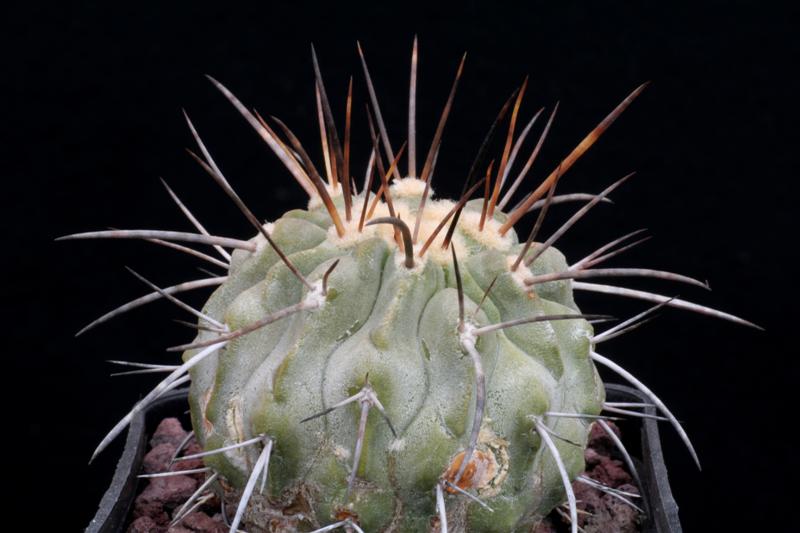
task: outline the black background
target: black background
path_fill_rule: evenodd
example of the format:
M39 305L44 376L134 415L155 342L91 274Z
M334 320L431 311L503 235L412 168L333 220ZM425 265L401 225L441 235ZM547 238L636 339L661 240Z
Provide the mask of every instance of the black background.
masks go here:
M152 378L109 378L105 358L173 362L165 347L189 339L189 332L169 321L182 313L168 304L153 304L76 339L72 334L101 313L148 290L121 268L127 264L163 285L204 276L191 258L139 242L53 243L57 235L108 227L191 230L157 182L162 175L214 233L245 238L253 233L246 221L182 149L192 144L179 110L185 106L226 175L260 218L272 219L304 202L301 190L238 114L202 76L208 72L226 84L248 105L283 118L318 157L309 44L315 42L339 122L349 73L355 79L354 164L361 176L368 149L363 109L366 91L357 61L355 39L364 45L394 145L404 140L410 41L416 32L420 39L419 107L420 153L427 147L461 53L468 51L465 73L447 129L434 185L443 196L456 194L485 131L508 94L529 74L530 83L521 118L560 100L559 116L527 186L542 178L601 118L640 82L653 83L560 183L561 192L594 192L633 169L639 174L613 195L615 206L599 206L558 244L573 260L627 231L646 226L655 238L612 264L667 269L709 280L714 292L656 282L629 284L674 294L743 316L767 328L765 333L677 310L603 349L657 391L685 424L705 467L698 473L673 432L664 426L667 465L686 531L734 530L754 525L788 532L785 503L793 486L797 381L795 247L797 166L790 152L798 140L791 99L797 95L796 10L761 2L705 2L501 3L467 2L448 7L387 2L363 5L261 2L252 5L175 3L78 3L34 4L12 11L5 21L4 43L3 157L4 355L6 462L12 466L8 479L21 501L5 508L30 524L44 519L53 531L77 531L88 522L110 478L119 441L91 466L85 465L98 440L156 380ZM645 307L641 304L579 294L582 309L625 316ZM544 229L551 233L576 207L555 207ZM199 306L202 294L186 296Z

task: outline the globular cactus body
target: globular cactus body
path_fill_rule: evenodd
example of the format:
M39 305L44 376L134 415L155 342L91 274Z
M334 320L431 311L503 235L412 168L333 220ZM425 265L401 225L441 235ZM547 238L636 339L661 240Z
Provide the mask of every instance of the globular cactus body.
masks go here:
M291 211L267 227L274 241L308 280L320 280L335 260L339 261L327 280L327 295L321 307L299 312L233 341L192 369L191 406L196 435L207 448L219 448L263 434L275 439L270 470L270 499L287 503L300 493L320 520L347 506L347 488L361 412L359 401L301 424L304 419L358 393L368 382L397 432L396 438L376 409L369 413L349 509L365 530L378 531L393 525L404 531L421 531L436 513L431 491L468 446L476 402L475 369L460 340L456 279L449 253L437 248L408 268L391 226L369 226L340 238L321 206L307 211ZM563 497L563 488L553 459L537 437L533 419L551 411L599 414L603 401L603 387L589 356L591 326L583 319L530 323L481 335L476 345L485 369L485 410L478 445L459 484L474 490L493 507L494 514L478 505L459 507L464 516L450 518L473 530L508 531L548 513ZM479 232L480 202L466 206L451 242L461 258L467 322L477 327L533 316L577 313L568 281L549 282L532 294L523 282L526 268L511 273L509 267L522 248L513 232L497 237L501 212ZM202 312L237 330L302 300L309 292L259 235L257 253L235 252L228 279L213 295ZM243 488L260 451L241 447L206 460L235 487ZM405 220L414 220L424 183L408 177L390 189L395 211ZM580 444L586 441L589 421L562 417L550 425L561 437ZM551 247L532 266L535 273L561 272L568 266L560 253ZM563 440L557 446L571 473L575 476L583 467L582 448ZM425 207L430 218L422 221L421 242L453 203L442 199ZM474 318L470 318L492 282L496 281ZM197 341L215 338L212 332L200 332Z
M740 318L676 298L581 280L598 277L641 276L705 286L702 282L670 272L635 268L594 268L639 242L628 242L638 231L610 242L571 265L552 244L630 175L597 194L553 195L558 181L645 87L638 87L604 119L514 208L503 211L535 160L556 113L554 108L530 156L512 183L509 171L540 110L514 140L514 129L526 83L503 106L473 164L459 202L433 198L430 186L444 128L463 65L463 59L418 179L415 148L416 47L414 43L409 107L408 176L401 179L376 97L363 56L362 63L377 127L370 121L372 148L365 184L358 193L349 169L351 92L348 96L344 143L340 142L316 59L316 92L325 169L321 174L292 132L275 118L283 137L215 80L211 79L261 136L311 198L307 209L289 211L272 223L262 225L234 191L188 121L202 156L195 157L259 231L248 241L210 235L168 187L169 192L200 233L118 230L76 234L65 238L143 238L175 248L228 269L226 275L160 289L131 302L91 323L89 328L120 313L163 297L196 314L198 335L192 343L170 349L184 352L181 366L145 365L148 371L166 371L170 374L109 432L94 454L122 432L133 415L165 391L191 380L190 399L194 435L203 446L213 488L238 509L229 530L243 526L248 532L314 530L481 532L529 531L551 510L568 499L572 532L579 528L571 482L581 470L589 428L603 410L631 414L604 402L604 387L594 364L600 362L640 389L674 426L697 462L697 456L680 424L654 393L612 361L596 352L598 344L636 328L646 316L662 306L681 308L753 326ZM657 306L596 335L589 320L601 316L581 314L573 299L573 288L651 301ZM587 201L565 224L542 243L535 240L547 209L557 201ZM219 285L201 311L191 308L174 297L180 291ZM510 117L505 145L497 167L486 163L486 151L505 116ZM531 236L519 240L512 227L524 214L539 211ZM221 260L179 244L175 241L216 246ZM468 200L483 184L483 200ZM375 174L381 185L370 199Z

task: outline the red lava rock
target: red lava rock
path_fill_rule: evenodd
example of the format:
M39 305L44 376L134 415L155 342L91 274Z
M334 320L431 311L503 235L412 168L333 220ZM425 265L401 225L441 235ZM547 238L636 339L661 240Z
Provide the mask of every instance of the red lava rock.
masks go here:
M574 488L579 503L578 508L588 513L579 513L579 524L585 533L605 533L609 532L624 533L634 533L639 531L637 511L622 501L610 495L581 483L575 483ZM629 488L633 486L625 486Z
M586 462L586 473L592 478L615 489L622 484L628 484L632 482L632 477L623 462L612 457L617 452L616 447L611 439L602 427L598 424L593 424L591 429L587 448L584 454ZM610 421L606 422L617 436L621 436L620 428Z
M601 502L603 494L601 491L583 483L573 483L573 489L579 508L593 513L595 508L602 506ZM581 520L581 516L579 513L579 521Z
M219 499L213 498L199 510L195 511L183 518L179 524L170 528L169 525L174 515L205 479L205 473L190 474L149 479L143 491L136 498L132 515L134 519L128 529L128 533L227 533L228 529L224 524L219 513L212 518L202 510L213 510L219 508ZM177 448L185 439L188 434L176 418L168 418L161 421L150 441L151 448L144 457L142 469L145 474L193 469L205 467L202 459L170 462ZM189 455L199 453L204 450L191 438L179 455Z
M188 476L179 475L160 478L151 478L149 484L136 499L134 507L134 517L149 516L159 524L166 524L170 520L168 511L183 504L193 493L198 488L198 481Z
M626 533L636 533L639 529L639 519L637 511L620 500L605 493L599 500L599 505L596 505L592 515L585 515L579 519L581 522L581 526L586 533L605 533L609 532Z
M169 471L170 461L174 454L176 448L172 443L163 442L153 447L144 457L142 469L147 474Z
M593 424L591 428L588 440L588 446L599 453L605 455L610 455L616 450L614 443L602 427L598 424ZM618 437L621 437L621 432L618 426L613 421L607 420L606 422Z
M127 529L127 533L162 533L166 531L167 528L159 526L153 519L148 516L141 516L134 521Z
M627 484L632 482L632 477L628 472L623 462L619 460L603 457L599 463L590 470L590 477L608 486L615 488L623 484Z
M216 521L205 513L196 511L188 515L181 521L181 525L191 531L199 533L227 533L229 529L224 526L221 522Z
M173 449L180 445L187 435L180 422L177 418L165 418L160 423L154 433L150 441L151 448L163 443L172 444Z
M143 460L143 469L145 473L156 473L170 471L185 470L201 468L205 466L201 458L185 461L176 461L170 465L171 460L175 455L176 448L184 441L187 434L180 426L179 420L172 418L167 418L160 423L151 441L151 449L145 456ZM184 447L179 455L192 455L203 451L193 438ZM179 424L177 429L175 423Z
M579 525L585 533L635 533L640 531L640 517L637 511L617 498L581 482L576 481L572 485L577 501ZM582 474L609 487L632 493L639 493L624 462L614 458L618 453L615 444L599 424L594 424L589 435L588 445L585 451L586 471ZM568 530L568 523L555 511L532 532L534 533L554 533ZM607 422L617 436L621 435L619 428L612 422ZM638 501L633 502L639 506Z
M603 456L596 451L592 448L587 447L584 453L584 457L587 467L594 466L600 463Z
M176 461L170 469L171 471L188 470L203 468L205 467L205 464L201 458L196 459ZM202 482L205 478L205 474L201 473L195 474L189 474ZM187 455L198 452L186 452L186 456Z
M156 502L139 502L138 499L134 506L133 515L138 520L141 518L147 518L154 523L164 525L168 524L170 521L169 514L165 511L160 503Z

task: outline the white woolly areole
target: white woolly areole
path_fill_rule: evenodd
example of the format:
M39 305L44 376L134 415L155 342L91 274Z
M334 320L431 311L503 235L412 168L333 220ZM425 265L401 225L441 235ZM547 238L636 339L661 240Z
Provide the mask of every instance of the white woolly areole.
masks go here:
M322 280L318 280L312 283L312 288L306 295L303 301L304 305L307 309L313 309L322 307L326 299L323 289Z
M390 191L392 198L397 198L414 197L418 198L422 196L425 188L425 182L415 177L408 176L399 180L393 180ZM432 188L429 189L428 198L432 197L434 192Z
M447 225L440 233L428 249L422 259L427 258L441 265L452 265L452 253L449 247L445 250L442 246L447 230ZM455 248L458 257L466 257L469 253L462 236L455 232L450 241L450 245ZM421 238L419 243L415 248L415 255L420 250L424 242Z
M351 455L350 450L341 446L342 445L336 445L333 449L334 456L341 460L345 461L349 459Z
M465 211L462 214L459 223L459 229L476 241L487 247L501 251L508 251L512 245L512 240L508 231L505 236L501 235L499 231L501 224L493 218L487 218L484 222L484 227L482 232L480 229L480 223L481 213L476 211Z
M429 200L425 206L420 224L418 238L415 244L415 258L418 257L418 253L442 221L456 204L450 200ZM439 264L448 265L452 262L451 250L442 248L452 217L441 229L432 243L427 249L423 258L429 258ZM466 249L463 238L457 230L451 238L451 242L459 256L466 256ZM413 233L413 225L416 221L416 213L414 213L412 222L410 226ZM459 229L462 222L459 220Z
M256 244L256 249L253 253L255 254L260 252L264 247L269 245L266 239L260 231L254 240L255 246ZM271 236L274 230L274 223L267 222L262 225L263 230L269 235Z
M322 182L325 188L332 200L333 199L342 196L343 192L341 184L339 184L334 188L326 182ZM317 192L316 194L312 195L308 203L307 210L313 210L324 206L321 198ZM344 217L340 215L342 218Z
M526 290L530 288L525 284L525 280L533 276L532 272L525 264L523 259L515 271L510 270L517 259L518 255L510 255L506 257L506 262L509 269L509 272L514 280L522 287Z
M363 202L363 194L354 199L353 219L347 223L340 211L340 216L345 233L341 238L333 225L328 228L327 241L341 248L349 248L365 240L376 236L384 239L396 252L396 261L400 262L404 261L404 251L401 244L395 241L395 227L390 224L365 225L369 220L391 216L386 201L380 201L359 233L358 228ZM454 201L445 199L439 200L429 199L424 208L414 249L415 265L423 264L430 259L441 265L449 265L452 260L450 250L442 248L452 217L445 223L422 257L418 255L421 249L440 224L456 205ZM468 256L465 235L487 248L506 251L512 247L512 239L510 235L503 236L499 234L500 223L492 219L486 219L484 226L484 231L480 231L480 212L464 209L459 218L457 230L450 240L459 256ZM417 216L418 202L426 183L416 178L407 177L400 180L395 180L390 192L393 202L394 215L407 224L413 236ZM373 198L368 201L368 209L372 206ZM341 186L335 193L341 196Z
M423 211L417 241L414 247L415 264L424 264L429 258L440 264L448 264L452 261L449 249L443 249L442 245L446 236L450 221L441 229L423 257L418 256L419 251L440 223L454 207L455 203L449 200L428 201ZM366 225L372 219L391 216L387 204L383 201L377 204L369 220L365 220L365 226L359 234L358 228L359 208L350 222L342 221L346 234L340 238L334 226L328 227L328 241L342 248L348 248L368 238L376 236L382 238L397 251L398 261L404 261L404 250L395 241L395 226L387 224ZM413 235L416 218L416 205L410 207L404 200L393 198L394 215L407 224ZM466 255L466 246L463 238L457 230L450 241L459 255ZM424 183L414 178L407 178L408 180ZM363 205L363 196L356 204ZM458 228L462 229L462 222L460 218Z
M427 254L422 257L417 256L415 249L414 262L414 266L409 269L405 264L406 258L405 251L400 244L396 249L393 257L395 265L398 269L402 268L404 271L412 273L421 273L428 259Z
M360 233L358 229L360 217L360 210L356 213L354 209L353 219L348 222L342 216L342 223L345 233L343 236L339 236L335 226L332 224L327 231L327 241L341 248L348 248L358 244L363 241L378 235L378 226L367 226L365 220L365 224Z
M476 328L474 324L470 321L466 320L459 334L459 340L464 347L468 346L474 349L477 341L477 335L475 334Z

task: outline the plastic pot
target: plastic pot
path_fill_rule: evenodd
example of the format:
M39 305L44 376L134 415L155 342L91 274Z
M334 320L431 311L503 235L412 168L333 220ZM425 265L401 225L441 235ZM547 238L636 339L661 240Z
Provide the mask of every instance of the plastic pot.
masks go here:
M130 425L123 453L117 465L111 485L102 498L97 512L86 529L86 533L124 533L130 512L137 494L138 478L149 435L154 431L157 424L165 417L182 417L187 409L187 389L169 392L156 400L146 409L134 416ZM682 533L678 512L678 507L671 493L658 430L657 422L651 419L636 420L626 420L623 441L634 459L642 484L642 499L647 516L642 528L642 533ZM628 402L649 402L639 391L622 385L606 384L607 401ZM636 425L640 430L640 443L636 438ZM644 411L655 414L653 407Z

